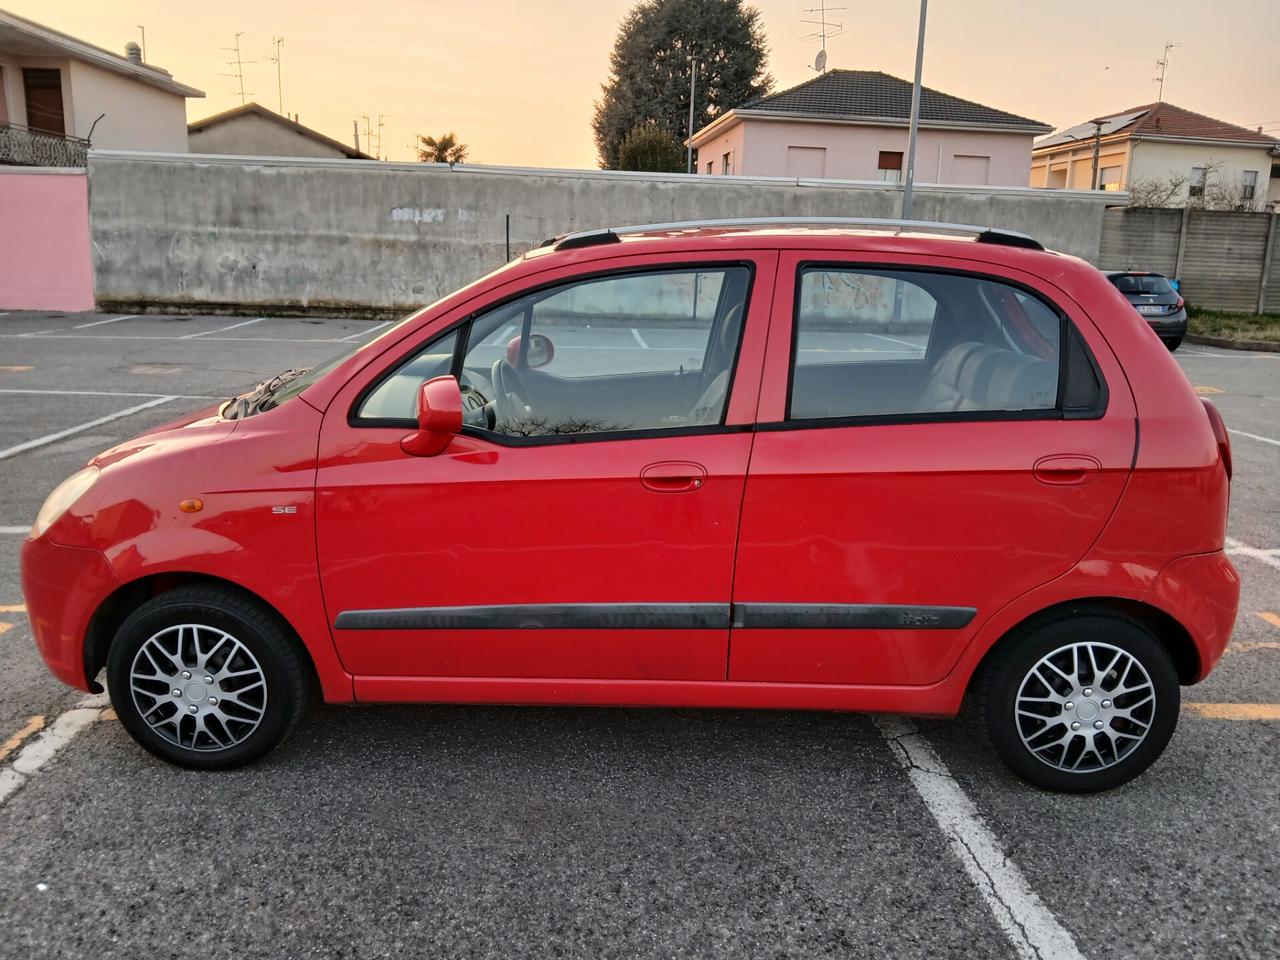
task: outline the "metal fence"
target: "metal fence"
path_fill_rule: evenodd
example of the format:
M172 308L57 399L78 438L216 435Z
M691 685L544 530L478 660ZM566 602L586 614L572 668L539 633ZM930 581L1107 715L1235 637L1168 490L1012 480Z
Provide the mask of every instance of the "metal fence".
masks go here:
M1105 270L1149 270L1179 279L1180 291L1191 304L1210 309L1244 312L1280 313L1280 268L1276 268L1277 220L1280 214L1173 209L1113 208L1104 214L1098 267Z
M0 164L10 165L44 167L82 167L86 165L89 141L81 138L50 133L20 125L0 122Z

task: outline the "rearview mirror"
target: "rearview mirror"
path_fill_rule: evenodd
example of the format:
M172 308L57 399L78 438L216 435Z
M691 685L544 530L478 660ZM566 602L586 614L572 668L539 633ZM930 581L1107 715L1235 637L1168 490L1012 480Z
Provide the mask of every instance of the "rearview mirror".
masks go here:
M401 447L407 453L417 456L434 456L444 451L453 437L461 431L463 419L461 394L458 382L453 376L440 376L427 381L421 385L418 395L417 415L418 427L417 431L402 438Z
M528 337L527 345L522 362L521 353L524 338L515 336L509 343L507 349L507 362L514 368L535 369L549 365L553 360L555 353L553 342L546 335L534 333Z

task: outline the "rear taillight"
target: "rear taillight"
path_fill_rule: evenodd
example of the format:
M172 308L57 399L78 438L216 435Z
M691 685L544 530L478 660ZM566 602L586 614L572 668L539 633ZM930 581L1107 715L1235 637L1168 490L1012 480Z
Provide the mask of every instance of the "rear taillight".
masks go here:
M1223 420L1215 405L1207 399L1202 398L1202 402L1206 411L1228 479L1232 477L1232 457L1229 436Z
M1184 307L1185 302L1183 298L1179 296L1176 303L1175 307L1175 311L1180 310Z

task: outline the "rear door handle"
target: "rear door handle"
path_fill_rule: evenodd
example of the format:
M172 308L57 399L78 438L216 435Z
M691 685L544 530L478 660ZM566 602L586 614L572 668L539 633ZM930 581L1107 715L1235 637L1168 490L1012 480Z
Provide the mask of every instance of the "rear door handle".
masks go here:
M650 464L641 471L640 478L643 485L652 491L665 493L693 491L702 487L707 476L707 470L699 464L686 461L663 461Z
M1096 478L1101 473L1101 464L1095 458L1083 455L1055 455L1042 458L1034 463L1033 472L1036 479L1043 483L1053 485L1077 485L1087 483Z

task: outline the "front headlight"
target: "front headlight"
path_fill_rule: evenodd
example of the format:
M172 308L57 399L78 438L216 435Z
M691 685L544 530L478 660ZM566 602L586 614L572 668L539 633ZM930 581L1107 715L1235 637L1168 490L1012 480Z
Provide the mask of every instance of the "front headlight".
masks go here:
M84 468L68 477L51 492L40 509L31 530L31 539L38 538L93 486L99 474L99 468L92 466Z

